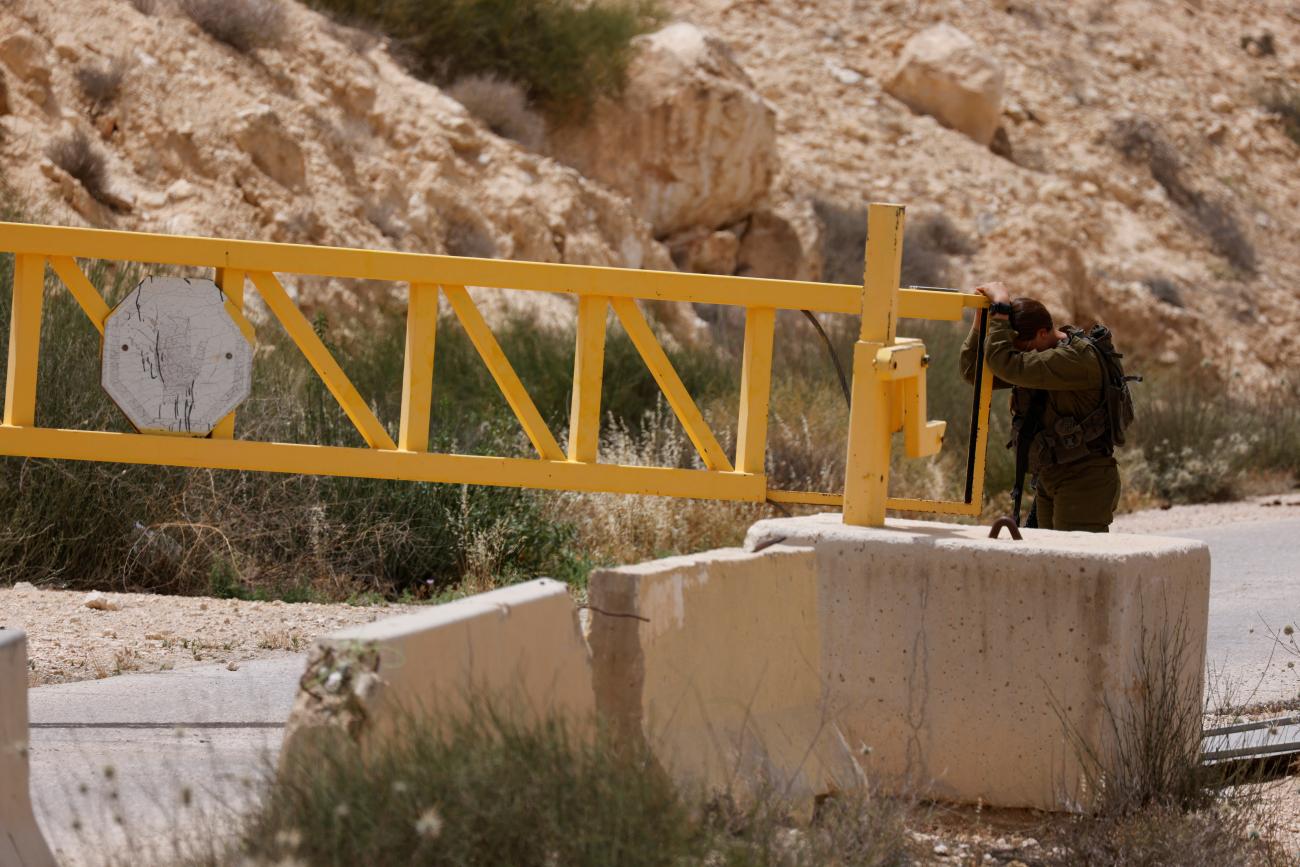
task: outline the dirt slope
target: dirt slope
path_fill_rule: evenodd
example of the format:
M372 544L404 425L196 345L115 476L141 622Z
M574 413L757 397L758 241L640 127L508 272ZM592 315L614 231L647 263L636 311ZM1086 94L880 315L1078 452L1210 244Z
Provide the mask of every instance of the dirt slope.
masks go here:
M243 54L213 39L164 1L155 15L141 14L129 0L12 0L0 4L0 72L8 83L9 116L0 117L0 158L7 180L49 222L152 231L564 262L673 269L667 254L625 200L557 163L492 134L443 92L404 73L379 39L338 27L296 3L287 3L287 35L280 45ZM76 130L86 131L107 158L107 200L103 205L46 157L49 145ZM97 113L76 79L79 70L106 68L120 58L125 72L117 98ZM331 294L311 286L317 299Z
M1257 382L1291 367L1300 345L1300 146L1286 137L1279 119L1259 106L1258 90L1281 82L1300 87L1300 5L1293 0L1156 2L891 0L760 0L671 0L674 12L722 35L779 113L779 143L788 181L804 195L902 202L914 213L942 209L981 244L965 272L967 283L1001 277L1028 293L1038 293L1075 322L1098 316L1126 331L1127 343L1172 366L1207 363ZM1003 120L1015 163L911 110L882 90L908 37L939 21L956 26L982 46L1006 72ZM1217 252L1189 206L1176 203L1143 162L1126 160L1112 142L1117 121L1148 118L1179 160L1178 178L1191 194L1224 206L1256 253L1258 274L1244 275ZM1273 55L1243 49L1242 37L1272 35ZM1144 280L1170 280L1160 301Z

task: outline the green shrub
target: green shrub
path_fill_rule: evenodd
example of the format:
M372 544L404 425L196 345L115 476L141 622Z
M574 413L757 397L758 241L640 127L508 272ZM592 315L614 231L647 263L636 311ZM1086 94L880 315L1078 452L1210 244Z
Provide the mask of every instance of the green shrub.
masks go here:
M394 38L415 73L445 85L467 76L491 75L523 85L529 98L558 120L580 119L599 96L620 94L632 54L631 39L659 24L665 17L656 0L600 0L591 4L564 0L443 0L429 4L404 0L311 0L313 5L348 23L356 22L375 27Z

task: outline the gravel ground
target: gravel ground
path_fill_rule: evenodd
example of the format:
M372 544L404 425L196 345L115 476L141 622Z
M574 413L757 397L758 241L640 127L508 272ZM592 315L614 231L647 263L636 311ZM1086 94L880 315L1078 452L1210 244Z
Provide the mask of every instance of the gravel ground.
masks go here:
M220 661L235 666L245 661L302 652L320 634L413 610L416 606L291 603L125 593L89 594L84 592L39 589L21 582L11 588L0 588L0 626L27 630L30 686L103 678L131 671L155 671ZM105 608L87 607L92 594Z

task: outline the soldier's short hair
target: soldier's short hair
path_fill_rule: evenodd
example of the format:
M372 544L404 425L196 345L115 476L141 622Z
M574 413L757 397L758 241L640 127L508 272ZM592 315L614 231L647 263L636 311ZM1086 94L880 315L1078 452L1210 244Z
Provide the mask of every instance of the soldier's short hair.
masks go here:
M1023 342L1032 341L1042 329L1054 330L1054 324L1050 312L1040 301L1026 297L1017 297L1011 303L1012 310L1009 319L1017 340Z

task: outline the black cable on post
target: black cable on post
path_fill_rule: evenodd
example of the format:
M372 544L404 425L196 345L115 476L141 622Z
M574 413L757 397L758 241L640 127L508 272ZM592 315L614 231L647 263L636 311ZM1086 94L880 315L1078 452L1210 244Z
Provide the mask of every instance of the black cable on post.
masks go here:
M985 344L988 328L988 309L980 309L979 314L979 329L977 346L970 434L969 435L967 469L965 491L965 502L969 505L973 500L973 490L980 417L980 408L982 400L983 374L985 359Z
M811 310L800 310L812 324L824 342L840 383L847 406L851 409L852 400L850 386L844 370L838 357L835 352L832 342L819 321Z

